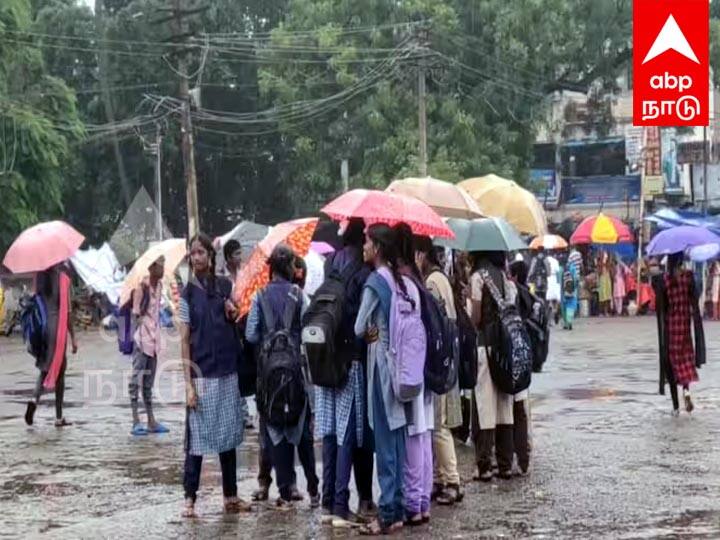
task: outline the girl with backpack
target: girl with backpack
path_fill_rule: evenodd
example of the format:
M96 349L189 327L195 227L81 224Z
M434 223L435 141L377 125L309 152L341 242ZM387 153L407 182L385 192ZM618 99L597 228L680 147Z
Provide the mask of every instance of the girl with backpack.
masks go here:
M405 405L399 401L393 388L392 367L389 359L391 338L389 326L393 293L390 285L406 293L408 281L402 278L399 271L395 232L386 224L374 224L367 228L363 259L374 267L364 286L361 302L354 329L357 337L364 337L368 345L367 363L368 395L368 419L374 435L377 473L380 490L378 518L361 530L362 535L375 536L395 533L403 527L405 517L403 479L405 459L406 425Z
M505 274L506 256L505 252L476 252L472 254L473 270L470 281L471 287L471 318L478 329L480 345L478 351L478 382L474 392L473 424L472 428L478 471L477 480L488 482L493 479L492 460L493 446L495 449L500 479L512 479L514 423L513 411L514 403L513 396L500 391L491 375L488 354L498 354L500 342L499 309L488 288L486 277L490 278L508 304L515 304L518 290Z
M415 398L410 402L411 420L407 427L405 462L404 469L404 482L406 515L405 526L418 526L430 522L430 506L433 483L432 433L434 429L434 403L433 392L425 386L423 377L422 387ZM415 261L415 254L412 231L406 223L400 223L394 227L398 244L398 261L399 269L408 290L421 288L424 284ZM411 359L420 365L420 372L424 373L426 357L427 337L421 356ZM423 333L421 306L416 304L415 309L420 319L418 323ZM391 346L399 349L401 345L393 345L391 335ZM420 292L416 290L415 294L419 302Z
M249 506L237 497L236 448L243 442L244 420L238 382L237 363L239 351L234 325L237 312L231 300L232 282L216 275L214 266L215 252L209 237L201 233L190 241L190 259L191 277L180 298L179 316L187 406L184 479L185 505L183 516L189 518L195 517L195 507L204 455L219 454L222 477L225 513L236 513L249 510Z
M316 472L312 433L310 429L311 417L310 400L301 353L301 320L307 301L301 289L292 282L295 276L295 254L287 245L279 244L273 251L268 260L271 278L270 283L254 296L246 327L246 340L258 346L258 393L256 397L265 444L270 451L272 465L275 469L280 496L277 502L279 508L291 507L295 482L294 455L297 450L307 481L311 509L320 506L319 482Z
M434 421L435 429L432 436L434 462L432 499L440 505L452 505L463 500L464 496L461 489L454 440L451 430L461 426L463 422L459 383L446 394L435 396L435 412ZM448 278L442 271L437 252L429 237L417 237L415 244L417 266L424 278L427 289L442 305L448 318L456 325L457 315L453 289Z

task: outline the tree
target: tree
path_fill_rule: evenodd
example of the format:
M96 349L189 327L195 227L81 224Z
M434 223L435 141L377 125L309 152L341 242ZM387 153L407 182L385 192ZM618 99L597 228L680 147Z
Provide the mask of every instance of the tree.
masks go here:
M63 187L72 180L64 174L65 168L71 164L75 147L82 139L84 132L77 112L75 96L62 80L48 74L40 51L24 39L25 33L31 29L31 7L29 0L4 0L0 5L0 185L3 203L3 218L0 222L0 252L4 251L21 230L39 221L61 216L63 208Z

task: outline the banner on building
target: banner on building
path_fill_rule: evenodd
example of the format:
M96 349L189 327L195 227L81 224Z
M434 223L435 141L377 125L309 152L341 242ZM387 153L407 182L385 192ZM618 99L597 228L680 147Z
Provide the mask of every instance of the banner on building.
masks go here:
M709 0L633 0L633 123L638 126L707 126L709 119Z
M529 189L537 198L542 203L556 203L559 195L559 189L557 182L555 170L551 169L530 169L530 182Z
M624 176L601 176L585 178L579 177L562 178L562 199L565 204L597 204L628 203L639 202L641 195L641 175L628 175Z

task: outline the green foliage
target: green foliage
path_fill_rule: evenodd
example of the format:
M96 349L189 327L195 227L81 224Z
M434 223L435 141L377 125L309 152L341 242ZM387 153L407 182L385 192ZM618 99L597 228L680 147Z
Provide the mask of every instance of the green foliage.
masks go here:
M37 221L60 216L63 210L63 188L73 179L64 173L72 160L75 145L82 140L84 133L82 124L79 120L75 96L63 81L48 74L40 50L32 46L23 45L18 42L18 32L30 31L32 7L27 0L4 0L0 5L0 184L3 218L0 222L0 254L21 230Z

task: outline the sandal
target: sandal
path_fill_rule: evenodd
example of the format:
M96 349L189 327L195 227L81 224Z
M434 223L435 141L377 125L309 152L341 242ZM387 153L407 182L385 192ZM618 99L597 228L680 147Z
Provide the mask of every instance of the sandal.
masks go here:
M457 502L456 496L451 492L449 488L443 488L436 496L435 502L439 505L444 506L451 506Z
M249 504L236 497L232 498L225 499L224 504L224 510L226 514L234 514L251 512L253 507Z
M425 524L429 524L431 519L431 518L430 514L423 514L422 519L422 523Z
M404 522L404 525L408 527L415 527L420 526L424 524L423 517L422 513L418 513L409 516Z
M456 503L461 503L464 498L464 493L461 488L459 484L450 484L446 487L454 497Z
M362 536L381 536L388 535L393 533L392 526L386 527L387 526L382 526L379 520L376 519L364 526L359 529L359 534Z
M57 428L71 426L73 425L72 423L68 421L63 417L64 418L58 419L55 422L55 427L59 427Z
M257 502L263 502L269 499L269 487L261 487L252 493L251 497L252 501Z
M183 511L181 515L184 518L189 519L196 518L195 507L195 502L191 499L186 499L185 502Z

